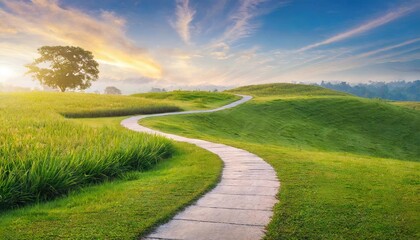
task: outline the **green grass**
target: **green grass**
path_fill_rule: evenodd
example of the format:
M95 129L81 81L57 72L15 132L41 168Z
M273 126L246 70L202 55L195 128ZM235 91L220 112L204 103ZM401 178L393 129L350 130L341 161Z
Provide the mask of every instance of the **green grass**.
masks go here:
M182 110L180 105L176 105L168 101L162 100L158 101L150 99L126 96L89 94L81 93L49 93L35 92L33 93L20 93L4 94L0 95L0 99L3 97L19 101L24 101L29 109L47 109L53 112L58 113L66 117L75 118L87 118L104 117L123 116L139 114L146 114L178 111ZM17 105L12 103L13 104L9 108L14 109ZM22 106L19 107L21 110Z
M48 200L66 193L70 190L117 177L127 171L148 169L161 160L170 156L173 151L170 142L164 138L131 132L112 127L95 128L71 122L60 115L65 112L83 114L83 116L97 116L99 112L109 111L118 115L122 112L132 112L132 109L155 109L158 113L164 108L172 108L177 107L166 102L160 102L132 97L121 97L87 94L29 93L17 93L13 94L0 94L0 123L2 127L0 134L0 211L38 201Z
M398 106L409 108L409 109L420 110L420 102L411 102L407 101L405 102L389 102L392 104Z
M263 84L259 85L253 85L245 86L237 88L227 91L227 92L240 94L247 94L260 97L269 96L271 97L276 96L281 96L282 98L290 96L296 97L296 96L300 97L307 96L305 97L322 96L350 96L349 94L328 89L317 86L296 84L285 84L281 87L279 87L279 84Z
M214 185L218 180L222 165L220 159L215 155L192 145L175 143L173 157L159 163L151 170L144 172L129 172L123 175L121 180L112 181L71 192L68 197L3 213L0 217L0 239L121 239L134 239L144 235L157 225L169 219L179 210L193 201Z
M173 92L155 93L151 93L135 94L131 96L140 97L150 99L165 100L169 101L174 104L181 105L183 109L188 110L205 109L216 108L227 104L235 100L239 100L240 97L227 93L221 93L217 92L215 93L203 91L171 91Z
M420 215L419 193L420 165L420 112L391 105L383 101L364 99L311 86L284 84L267 85L246 87L230 91L236 93L251 94L257 97L252 101L233 109L215 113L168 117L142 120L143 124L172 133L224 143L246 149L261 156L275 168L282 184L273 219L267 229L267 239L415 239L419 237Z
M0 138L9 140L9 148L4 148L4 140L0 148L1 153L14 154L26 162L20 165L16 158L4 158L0 163L20 166L37 166L38 181L57 184L57 179L51 178L67 172L64 177L73 176L80 166L92 165L93 169L103 171L92 181L75 185L64 189L62 195L55 191L53 196L38 195L32 200L22 203L14 203L13 207L34 201L34 204L14 209L7 206L0 214L0 239L132 239L142 236L159 224L171 218L176 212L196 199L215 184L218 180L222 166L220 159L215 155L191 145L175 143L156 137L133 132L121 127L119 122L126 117L88 118L63 119L62 112L84 112L84 117L95 116L97 111L125 111L129 109L147 106L174 106L181 108L195 108L188 102L178 102L174 105L165 100L136 97L122 97L81 94L29 93L31 94L0 94L0 122L8 130L0 133ZM137 161L135 166L122 166L124 158ZM215 107L225 104L225 100L212 102ZM159 156L152 151L168 150ZM8 172L0 172L0 176L5 177ZM39 159L30 158L38 153ZM146 155L131 157L127 154ZM75 167L62 170L63 166ZM92 176L89 174L79 177L86 178ZM15 192L17 197L22 196L20 192ZM32 167L22 171L31 172ZM51 186L55 190L61 186ZM111 165L116 168L103 168ZM164 145L155 146L156 142ZM231 101L237 97L230 97Z

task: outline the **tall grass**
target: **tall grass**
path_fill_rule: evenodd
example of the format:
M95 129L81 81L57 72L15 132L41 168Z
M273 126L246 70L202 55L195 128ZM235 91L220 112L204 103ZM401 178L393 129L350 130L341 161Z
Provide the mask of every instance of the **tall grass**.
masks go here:
M59 113L66 112L73 116L104 116L97 114L118 115L125 113L139 113L139 111L150 113L176 109L166 103L158 103L137 98L81 94L27 93L25 94L0 94L0 210L11 208L37 201L47 200L65 194L71 190L85 185L99 182L120 176L124 172L132 170L144 170L149 168L172 153L172 147L169 141L159 137L135 133L115 127L93 128L72 122L62 117Z
M180 111L181 108L174 106L168 106L162 105L164 106L148 106L134 107L122 109L115 109L105 110L107 109L99 110L91 110L76 112L64 112L60 113L65 117L70 118L86 118L107 117L124 116L140 114L151 114L156 113L173 112Z

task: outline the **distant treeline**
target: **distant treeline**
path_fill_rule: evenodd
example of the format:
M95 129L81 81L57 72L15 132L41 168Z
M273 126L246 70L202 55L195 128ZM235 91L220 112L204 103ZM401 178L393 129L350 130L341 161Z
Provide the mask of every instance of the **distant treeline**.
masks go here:
M401 81L387 82L376 82L362 83L355 85L351 85L346 82L335 83L325 82L324 81L320 84L315 84L323 87L335 90L349 93L355 95L363 97L372 98L378 98L394 100L401 101L420 101L420 80L416 80L412 82Z

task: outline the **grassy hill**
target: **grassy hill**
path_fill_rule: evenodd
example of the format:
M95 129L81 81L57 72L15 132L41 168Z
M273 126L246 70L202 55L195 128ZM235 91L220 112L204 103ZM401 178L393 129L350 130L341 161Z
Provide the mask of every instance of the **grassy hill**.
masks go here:
M383 239L412 239L418 237L420 220L419 216L420 208L418 195L420 174L420 112L392 105L384 101L364 99L318 87L292 84L269 84L244 87L232 90L229 92L254 95L255 99L234 109L216 113L169 117L143 120L143 124L169 132L228 144L246 149L261 156L275 168L282 183L282 187L279 194L280 202L275 208L275 214L268 228L267 239L299 238L320 239L378 238Z
M420 110L420 102L413 102L408 101L404 102L389 102L392 104L398 106L406 107L407 108L416 110Z
M225 93L217 93L202 91L174 91L170 92L152 93L147 93L135 94L131 96L146 98L148 99L165 100L170 102L173 104L180 105L185 110L205 109L214 108L227 104L233 101L233 100L240 99L240 97L231 94Z
M282 98L287 97L293 97L316 96L349 96L351 95L341 92L335 91L317 86L296 84L261 84L259 85L253 85L245 86L234 89L227 91L228 92L242 94L247 94L259 97L268 96L281 96Z
M120 126L120 121L126 117L96 118L102 116L112 116L169 111L184 109L194 109L196 104L189 101L171 101L163 99L149 99L139 96L116 96L89 94L65 93L6 93L0 95L0 163L0 239L133 239L145 234L154 226L171 217L179 210L201 195L217 182L222 165L217 156L199 148L188 144L173 143L160 137L132 132ZM238 98L231 94L213 93L212 105L217 107ZM192 92L194 96L208 94ZM25 205L14 210L10 208Z
M352 239L356 238L401 239L415 239L419 237L419 158L419 112L377 100L369 100L312 86L285 84L249 86L232 90L232 93L250 94L256 96L252 101L233 109L215 113L183 116L176 116L142 120L145 124L170 132L221 142L246 149L259 155L275 168L282 184L273 219L267 230L267 239L303 238L316 239ZM33 178L56 182L55 176L69 176L61 174L91 163L101 171L105 169L99 163L124 163L125 155L115 162L114 154L139 152L138 145L145 154L157 139L130 132L118 126L123 117L91 118L85 117L115 116L153 109L195 109L217 107L237 98L229 94L194 92L173 92L175 93L144 94L127 97L84 94L0 94L0 122L6 129L0 132L1 156L9 156L0 160L0 166L34 167L34 173L47 178ZM87 186L70 192L67 197L0 213L0 239L46 239L67 238L132 239L143 235L154 226L171 217L178 210L198 197L216 182L221 165L216 156L186 144L176 144L163 141L160 149L168 149L172 157L164 161L145 161L153 165L143 165L144 157L137 166L147 167L148 171L132 171L123 165L108 169L113 175L100 174L89 183L105 182L99 185ZM64 171L60 170L67 159L71 155L73 159ZM62 115L85 118L66 119ZM50 159L35 165L37 159Z

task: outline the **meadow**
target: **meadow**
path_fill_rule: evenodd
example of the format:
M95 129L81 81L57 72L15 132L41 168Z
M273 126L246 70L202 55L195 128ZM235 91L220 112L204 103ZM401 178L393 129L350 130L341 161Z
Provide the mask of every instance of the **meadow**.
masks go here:
M0 214L0 239L44 239L137 239L150 231L156 226L171 218L177 212L199 197L205 192L213 187L218 180L222 166L220 159L215 155L197 147L188 144L174 143L172 157L159 162L151 169L147 171L131 171L124 174L119 178L112 181L107 181L103 183L85 187L76 191L72 191L65 197L46 202L42 202L27 206ZM111 120L105 119L107 125ZM119 120L112 123L119 124ZM96 127L100 127L97 122Z
M131 96L141 97L149 99L162 100L169 101L173 104L178 106L182 106L182 110L193 110L210 109L225 105L235 100L239 100L241 97L227 93L219 92L193 91L184 91L178 90L177 91L154 93L148 93L134 94Z
M420 145L420 115L418 111L394 105L388 101L363 99L346 94L312 86L281 84L251 86L235 89L229 92L254 95L253 100L235 108L216 113L154 118L142 120L142 124L169 132L223 143L245 149L259 155L274 167L282 184L273 218L267 229L266 239L351 239L355 238L396 239L417 239L420 207L418 203ZM65 197L47 201L33 200L37 203L0 213L0 239L55 239L59 238L96 239L131 239L141 237L217 184L222 165L217 156L187 144L173 143L163 140L165 145L160 148L170 150L146 167L117 170L118 174L101 178L65 193ZM94 146L101 150L110 146L110 138L104 138L101 145L96 141L101 134L112 133L112 139L129 136L153 142L156 137L133 133L120 127L119 122L125 117L91 118L64 118L63 113L75 112L89 114L89 110L119 110L128 106L137 107L150 104L156 104L187 110L218 107L238 98L228 93L182 92L164 93L141 94L128 97L112 96L112 101L107 102L108 96L82 95L46 95L33 94L1 95L1 111L10 115L17 114L15 109L25 109L14 119L8 118L10 131L34 134L31 143L28 138L20 141L33 144L43 140L43 132L49 133L49 124L68 127L55 129L50 135L52 147L68 151L66 155L97 152L100 164L111 152L99 152ZM134 141L130 139L118 146L126 151ZM27 117L29 121L12 129L13 123L21 123ZM86 106L86 96L95 107ZM49 101L39 101L45 98Z
M80 118L144 114L177 111L181 110L181 102L177 105L161 99L146 99L140 95L134 96L121 96L69 93L1 93L0 98L0 122L2 129L0 137L0 210L19 206L38 201L48 200L67 193L71 189L117 177L127 171L148 169L161 160L171 155L171 143L165 139L153 136L125 131L116 126L110 127L104 126L99 129L79 124L63 117ZM192 101L185 101L184 108L194 109L198 103L202 109L202 99L209 94L205 92L193 92ZM227 101L231 101L237 97L230 94L212 94L216 97L208 103L222 105ZM171 93L172 99L178 95ZM182 97L188 94L180 93Z
M126 117L96 118L103 112L112 113L118 116L122 112L138 114L155 106L156 111L204 108L200 99L208 94L204 92L190 92L194 97L187 101L167 101L163 99L146 99L143 94L132 96L107 96L91 94L63 93L17 93L0 95L0 121L5 128L0 134L2 141L0 166L8 166L8 172L2 172L1 178L6 179L13 173L15 177L8 181L16 184L2 185L1 194L10 193L4 204L4 208L0 214L0 239L48 239L67 238L132 239L145 234L158 224L163 222L211 188L218 180L222 165L220 159L215 155L191 145L174 143L159 137L132 132L120 126L120 121ZM207 102L213 106L220 106L237 99L235 95L216 93L214 98ZM64 118L62 113L75 114L82 114L82 118ZM185 92L177 94L189 94Z
M235 93L255 95L253 100L233 109L215 113L168 117L142 120L142 124L171 133L223 143L248 150L262 157L274 167L282 184L278 197L281 201L276 205L274 216L267 229L267 239L418 239L420 219L419 189L420 169L420 115L418 111L393 105L385 101L365 99L334 91L312 86L281 84L269 84L243 87L229 91Z
M398 102L398 101L396 102L389 102L392 104L398 106L406 107L412 109L416 110L420 110L420 102L402 101Z
M17 207L31 202L47 200L65 194L71 189L117 177L127 171L148 169L161 160L171 155L172 151L171 143L165 139L153 136L121 131L113 127L107 127L96 129L73 123L65 119L62 115L97 116L106 111L111 114L148 112L155 110L159 112L180 109L167 103L157 103L143 99L131 97L102 96L90 94L27 93L0 94L0 122L2 129L0 137L0 210Z

